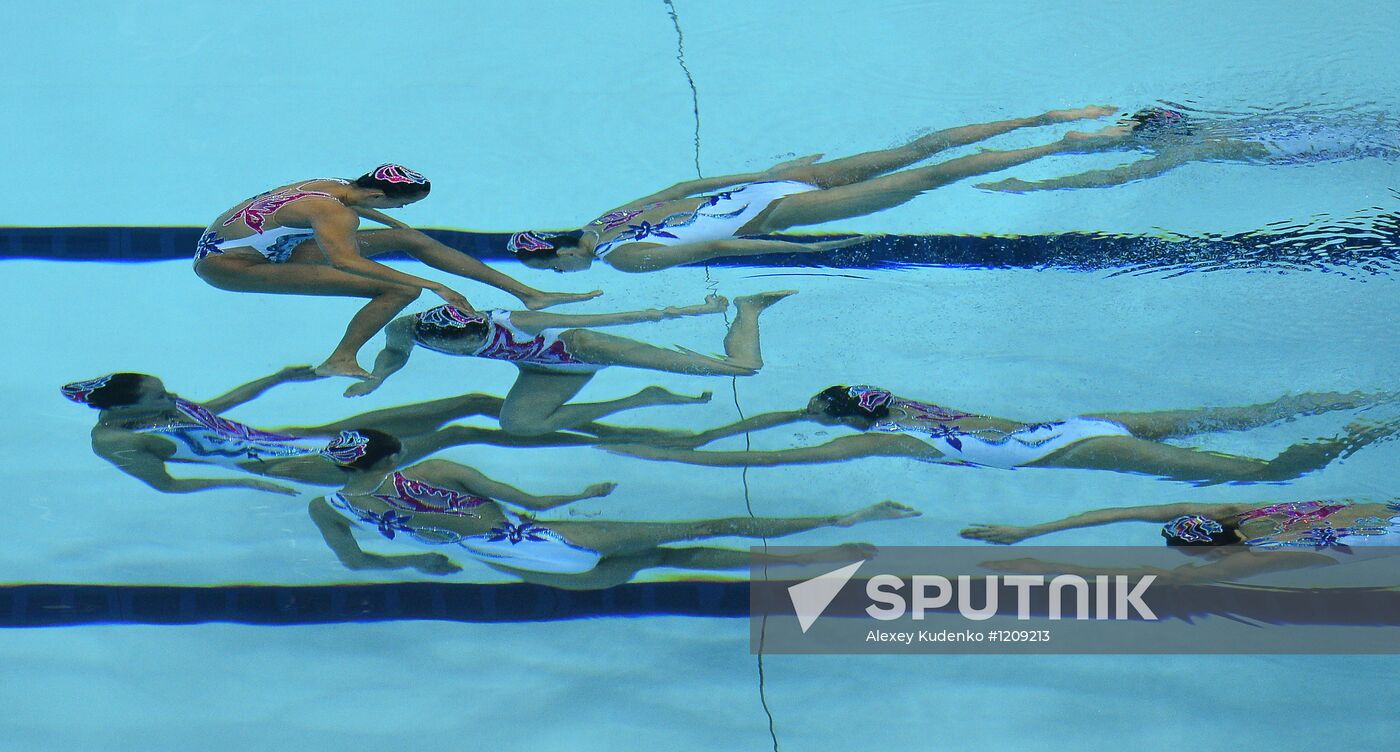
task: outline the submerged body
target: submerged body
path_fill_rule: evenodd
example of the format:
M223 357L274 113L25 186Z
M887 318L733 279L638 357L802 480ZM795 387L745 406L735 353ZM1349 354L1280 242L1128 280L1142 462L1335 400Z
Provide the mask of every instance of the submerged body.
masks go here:
M896 396L885 390L868 386L834 386L814 396L806 410L763 414L671 444L677 448L638 445L608 447L608 451L653 459L717 466L762 466L837 461L872 456L899 456L933 463L1010 469L1026 467L1090 469L1143 474L1199 483L1284 481L1325 466L1346 451L1352 451L1395 433L1400 425L1351 426L1342 438L1296 444L1270 460L1197 450L1163 443L1167 439L1218 431L1245 430L1302 415L1357 408L1394 399L1393 394L1304 394L1259 405L1138 413L1125 412L1090 415L1046 422L1022 422L963 411ZM820 445L786 450L742 452L698 451L694 448L726 436L804 420L849 427L861 432Z

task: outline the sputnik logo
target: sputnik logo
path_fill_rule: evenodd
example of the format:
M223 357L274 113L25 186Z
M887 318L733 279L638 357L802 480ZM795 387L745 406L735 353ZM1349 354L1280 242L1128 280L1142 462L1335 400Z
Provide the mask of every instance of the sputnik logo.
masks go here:
M798 619L801 631L805 634L865 562L859 561L789 587L788 593Z

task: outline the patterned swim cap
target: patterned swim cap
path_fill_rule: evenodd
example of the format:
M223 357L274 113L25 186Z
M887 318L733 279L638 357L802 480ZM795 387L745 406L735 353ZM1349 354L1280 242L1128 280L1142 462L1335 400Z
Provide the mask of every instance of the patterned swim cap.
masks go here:
M424 175L402 165L391 163L385 163L374 169L370 174L374 179L390 183L400 183L425 184L429 182Z
M325 448L320 451L321 455L342 466L348 466L368 454L369 437L356 431L342 430L338 437L329 442Z
M61 392L64 397L76 403L87 405L93 392L107 385L115 374L108 374L89 380L69 383L61 387Z
M1220 522L1202 515L1192 514L1178 517L1165 524L1161 531L1161 535L1169 541L1173 540L1188 544L1208 544L1214 542L1214 535L1221 533L1225 530Z

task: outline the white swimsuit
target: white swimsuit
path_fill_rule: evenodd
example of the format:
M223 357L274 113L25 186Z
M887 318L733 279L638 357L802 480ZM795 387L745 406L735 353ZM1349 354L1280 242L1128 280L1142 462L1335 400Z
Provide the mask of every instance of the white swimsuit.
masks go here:
M706 196L706 201L694 209L670 215L655 223L644 221L632 223L633 219L653 206L612 212L594 221L593 225L601 225L604 232L625 224L627 228L595 247L594 254L601 259L618 247L631 243L644 243L668 246L735 238L742 227L765 210L775 201L786 196L818 190L816 186L796 181L765 181L745 184L733 189Z
M395 490L392 494L373 494L374 498L386 503L391 509L377 511L337 493L325 497L327 502L351 522L375 527L385 538L416 543L429 548L456 545L478 559L499 566L534 572L561 574L580 574L593 570L602 558L598 552L571 543L560 534L541 523L520 517L502 506L496 505L507 520L484 533L468 535L422 522L420 515L425 512L475 517L480 516L468 510L491 501L404 478L396 473L393 479Z
M926 425L903 425L893 422L877 423L869 430L904 433L924 440L945 456L937 462L953 464L1010 469L1031 464L1073 444L1090 438L1133 435L1123 425L1105 420L1079 417L1054 422L1031 425L1008 432L993 429L963 430L948 424Z
M296 437L259 430L219 416L201 405L182 399L176 399L176 408L188 420L175 420L159 425L135 430L141 433L158 434L172 441L176 450L168 461L219 465L238 469L241 463L279 459L317 454L326 445L326 439Z

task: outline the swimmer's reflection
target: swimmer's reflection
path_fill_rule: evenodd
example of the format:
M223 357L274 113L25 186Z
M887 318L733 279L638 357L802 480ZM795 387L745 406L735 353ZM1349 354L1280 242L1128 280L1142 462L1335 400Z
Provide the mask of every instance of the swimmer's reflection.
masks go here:
M1009 178L976 186L984 189L1015 193L1045 190L1108 187L1151 178L1192 162L1230 162L1252 164L1298 164L1374 158L1400 161L1400 125L1382 116L1333 116L1263 113L1243 118L1209 118L1166 107L1148 107L1120 120L1119 125L1098 132L1105 148L1149 152L1151 156L1126 165L1037 181Z
M814 396L805 410L767 413L696 435L683 446L630 445L606 447L611 452L654 459L713 466L760 466L829 462L872 456L906 457L933 463L1003 468L1036 467L1091 469L1152 475L1169 479L1202 483L1283 481L1296 478L1399 431L1400 424L1351 424L1342 437L1296 444L1269 460L1167 445L1164 440L1215 432L1248 430L1300 416L1355 409L1396 399L1395 393L1332 393L1300 394L1257 405L1148 412L1103 413L1047 422L1030 423L971 413L899 397L886 390L868 386L833 386ZM816 446L773 451L697 451L692 448L727 436L803 420L853 428L861 432Z
M263 479L172 478L167 462L214 465L259 475L319 485L341 485L344 475L319 454L329 439L348 426L373 427L402 437L401 459L409 464L448 447L477 443L507 446L567 446L592 444L600 440L635 440L664 433L589 422L573 427L580 433L516 436L497 430L450 424L471 416L499 417L504 399L489 394L473 394L372 411L323 425L291 427L265 431L223 417L219 414L254 399L276 385L319 378L309 366L293 366L237 387L218 397L198 403L168 391L160 378L140 373L117 373L63 386L62 393L71 400L101 411L92 433L93 451L123 472L164 493L187 493L214 488L244 488L293 495L297 490Z
M442 550L463 554L525 581L570 589L606 588L626 582L642 569L660 567L700 570L740 569L749 566L753 556L746 550L699 546L669 547L664 544L718 537L777 538L826 527L849 527L858 523L918 516L917 510L888 500L847 514L793 518L728 518L667 522L540 520L530 514L610 492L613 484L595 485L578 494L540 497L488 478L473 469L445 460L430 460L403 468L402 447L394 436L374 430L346 430L324 450L345 472L345 484L340 492L312 502L309 512L330 547L345 566L352 569L412 569L431 574L446 574L460 569ZM352 531L358 527L399 543L436 548L436 552L393 555L368 554L361 549ZM866 558L873 549L864 543L834 547L816 557L769 556L773 564Z

